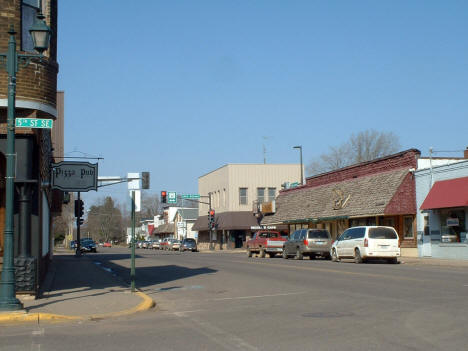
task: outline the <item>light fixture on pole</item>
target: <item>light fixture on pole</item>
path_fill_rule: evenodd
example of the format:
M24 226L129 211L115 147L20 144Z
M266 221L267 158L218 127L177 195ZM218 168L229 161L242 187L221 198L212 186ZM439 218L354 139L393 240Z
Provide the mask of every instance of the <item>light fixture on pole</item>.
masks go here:
M299 149L300 153L300 159L301 175L301 185L305 184L304 183L303 171L303 167L302 150L302 146L295 146L292 148L297 149Z
M22 309L23 305L16 297L16 288L14 258L14 190L15 168L15 110L16 88L16 74L18 70L18 61L20 61L23 68L27 66L33 58L43 58L42 54L48 47L50 36L50 28L45 24L43 13L39 13L35 22L30 31L35 47L39 54L18 54L16 50L15 30L13 26L10 27L9 33L8 51L0 56L6 59L6 68L8 75L7 141L6 158L6 193L5 216L4 245L4 251L2 271L0 286L0 311L8 311Z

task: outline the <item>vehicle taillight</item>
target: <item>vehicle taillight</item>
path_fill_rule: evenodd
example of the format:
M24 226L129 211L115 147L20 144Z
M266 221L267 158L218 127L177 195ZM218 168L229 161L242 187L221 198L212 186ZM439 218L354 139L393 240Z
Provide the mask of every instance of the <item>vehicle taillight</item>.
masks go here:
M368 240L369 239L365 238L364 243L364 247L368 247Z
M302 242L305 244L303 245L308 246L308 240L307 239Z

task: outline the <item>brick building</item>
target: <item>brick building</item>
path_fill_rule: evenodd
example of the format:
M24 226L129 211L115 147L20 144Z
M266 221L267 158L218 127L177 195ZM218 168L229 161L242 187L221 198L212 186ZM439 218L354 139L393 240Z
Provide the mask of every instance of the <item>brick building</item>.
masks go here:
M415 214L416 216L415 183L411 170L417 169L420 150L411 149L399 153L307 178L305 185L297 188L282 190L276 200L276 211L273 215L264 217L261 225L269 225L288 224L290 232L302 228L327 228L334 238L350 227L360 225L385 225L394 227L399 233L403 255L416 255L417 251Z
M14 221L15 263L17 270L17 290L32 293L36 292L47 270L47 266L52 252L51 224L54 212L60 212L60 197L50 189L50 164L54 161L53 149L63 150L63 139L53 140L49 129L34 129L16 128L16 149L15 200ZM39 11L43 12L47 24L52 30L49 49L45 51L43 60L34 59L24 68L20 63L17 74L16 97L16 117L57 119L57 76L58 72L57 55L57 0L0 0L0 52L6 53L10 34L8 32L12 25L16 33L17 51L22 54L32 53L34 50L29 30ZM3 66L0 70L0 264L3 256L3 238L5 209L6 139L7 99L8 78L6 70ZM26 245L20 242L20 232L25 239ZM63 124L58 126L63 129Z

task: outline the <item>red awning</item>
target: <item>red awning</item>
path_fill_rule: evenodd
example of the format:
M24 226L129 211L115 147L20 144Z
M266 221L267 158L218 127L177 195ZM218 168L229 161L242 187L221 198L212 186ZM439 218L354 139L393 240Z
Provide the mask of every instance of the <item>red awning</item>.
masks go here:
M459 207L468 207L468 177L459 178L435 182L420 208L422 210Z

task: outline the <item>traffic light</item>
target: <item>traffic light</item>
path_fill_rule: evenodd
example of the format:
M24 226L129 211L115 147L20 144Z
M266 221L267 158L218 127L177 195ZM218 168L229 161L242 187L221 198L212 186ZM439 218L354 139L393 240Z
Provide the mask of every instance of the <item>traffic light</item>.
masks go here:
M77 218L77 225L81 225L80 226L84 223L84 219L83 218L79 218L78 220Z
M142 189L149 189L150 187L150 173L148 172L143 172L141 173L142 185Z
M161 203L167 203L167 191L161 191Z
M84 213L84 204L83 200L75 200L75 205L74 209L75 217L82 217Z
M215 211L214 209L210 209L208 213L208 225L210 229L214 229L215 227Z

